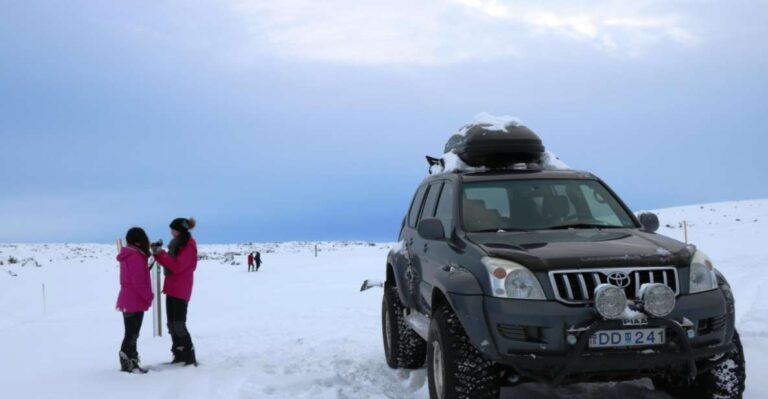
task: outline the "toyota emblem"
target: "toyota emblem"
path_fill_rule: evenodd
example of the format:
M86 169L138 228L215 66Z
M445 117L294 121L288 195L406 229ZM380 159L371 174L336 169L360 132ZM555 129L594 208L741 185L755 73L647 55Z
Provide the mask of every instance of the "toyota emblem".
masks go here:
M607 279L608 283L616 286L622 288L627 288L631 284L631 280L628 274L623 272L612 272L607 275Z

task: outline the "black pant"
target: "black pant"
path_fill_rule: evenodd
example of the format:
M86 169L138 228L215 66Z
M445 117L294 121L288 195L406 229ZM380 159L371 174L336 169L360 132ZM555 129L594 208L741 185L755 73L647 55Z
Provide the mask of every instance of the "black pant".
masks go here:
M256 269L254 270L258 271L259 267L260 269L261 263L260 261L256 263Z
M188 306L188 301L170 296L166 296L167 327L172 339L172 351L176 359L183 359L190 354L193 349L193 344L188 330L186 326L186 322Z
M143 322L144 312L124 312L123 314L125 331L121 347L121 351L125 353L130 359L138 359L137 345L137 341L139 337L141 327Z
M249 272L253 270L254 270L254 263L253 265L252 263L248 265L248 270Z

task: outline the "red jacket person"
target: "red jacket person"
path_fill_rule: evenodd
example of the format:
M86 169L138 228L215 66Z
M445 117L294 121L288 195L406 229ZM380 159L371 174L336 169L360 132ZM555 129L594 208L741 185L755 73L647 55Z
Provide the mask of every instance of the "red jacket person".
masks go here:
M191 337L186 325L188 306L192 293L195 272L198 258L196 242L189 233L196 225L195 218L177 218L170 223L171 233L174 237L170 243L167 252L161 249L153 249L157 262L166 269L166 276L163 291L166 295L167 326L172 339L172 345L173 363L197 364L195 352Z

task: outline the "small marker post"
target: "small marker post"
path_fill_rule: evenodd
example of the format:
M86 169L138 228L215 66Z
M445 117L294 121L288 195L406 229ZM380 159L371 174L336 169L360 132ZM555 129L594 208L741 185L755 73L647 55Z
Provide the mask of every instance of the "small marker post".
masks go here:
M683 221L684 235L684 240L687 245L688 243L688 225L687 221Z
M155 307L157 311L156 314L156 320L157 326L156 331L158 337L162 337L162 302L161 283L162 275L160 272L160 265L156 263L156 271L155 269L156 277L156 302Z

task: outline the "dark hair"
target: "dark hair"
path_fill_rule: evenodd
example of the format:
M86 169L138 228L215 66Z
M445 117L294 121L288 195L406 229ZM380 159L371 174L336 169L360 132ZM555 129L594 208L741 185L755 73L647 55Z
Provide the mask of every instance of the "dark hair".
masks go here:
M181 249L187 245L191 236L189 230L194 229L196 222L194 218L191 217L187 219L181 218L174 219L171 223L169 227L179 232L179 235L170 242L168 249L171 256L175 257Z
M126 234L126 244L132 245L136 247L143 252L146 256L150 256L150 244L149 239L146 233L142 228L138 227L132 227Z

